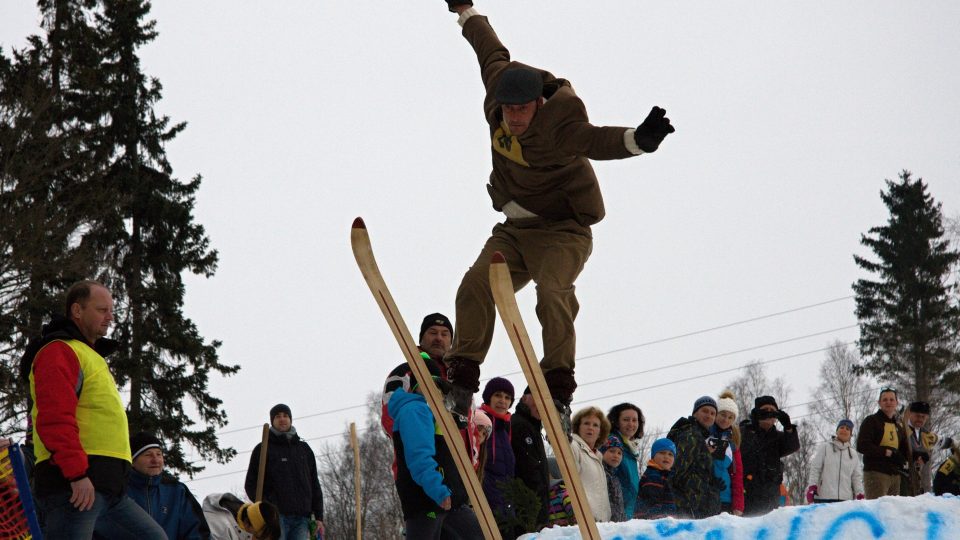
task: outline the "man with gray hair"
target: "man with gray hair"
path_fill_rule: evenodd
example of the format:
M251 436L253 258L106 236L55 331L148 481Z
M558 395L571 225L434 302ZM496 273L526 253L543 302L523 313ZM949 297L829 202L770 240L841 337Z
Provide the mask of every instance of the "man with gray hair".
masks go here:
M449 10L457 13L462 32L477 54L486 95L483 108L489 127L493 167L487 187L494 209L503 213L506 221L496 225L477 259L464 276L456 296L456 335L448 360L456 411L465 416L473 395L479 390L479 367L490 347L496 315L488 274L491 255L499 250L510 268L515 289L533 281L537 284L537 314L542 327L544 354L541 364L547 384L567 427L569 423L569 407L577 384L574 377L575 339L574 321L579 310L574 283L592 252L592 226L604 217L605 212L599 184L589 161L621 159L656 151L663 139L674 130L663 109L655 106L638 128L592 126L584 105L569 82L546 71L511 60L510 53L497 36L487 19L474 9L470 0L447 0Z

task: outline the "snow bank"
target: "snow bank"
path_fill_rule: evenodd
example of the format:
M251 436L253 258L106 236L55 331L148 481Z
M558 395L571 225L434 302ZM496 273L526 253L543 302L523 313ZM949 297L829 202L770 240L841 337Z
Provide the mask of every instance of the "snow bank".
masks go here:
M652 521L634 520L624 523L601 523L597 526L603 538L610 540L651 540L665 538L673 540L701 539L706 540L835 540L896 539L948 540L960 538L960 498L948 495L938 497L928 494L919 497L886 497L871 501L852 501L781 508L763 517L743 518L725 514L702 520L680 520L669 518ZM545 529L539 533L523 535L522 540L574 539L580 537L577 527Z

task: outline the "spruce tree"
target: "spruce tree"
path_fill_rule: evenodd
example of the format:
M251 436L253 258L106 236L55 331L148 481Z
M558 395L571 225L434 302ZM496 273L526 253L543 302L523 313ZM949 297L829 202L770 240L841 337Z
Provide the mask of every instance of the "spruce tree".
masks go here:
M193 218L195 196L202 182L199 174L186 184L174 177L163 146L184 129L185 123L171 125L168 117L156 114L154 108L161 98L161 83L142 72L137 50L155 38L154 22L146 20L151 3L141 0L104 0L97 18L103 87L98 108L108 113L97 143L111 152L103 187L115 197L114 215L88 234L104 260L104 277L114 293L118 309L113 337L121 342L121 348L110 362L119 384L130 384L128 415L131 433L143 430L157 433L167 444L165 456L168 466L192 474L203 469L186 459L184 443L194 447L202 458L224 462L237 453L231 448L220 448L215 430L227 423L221 400L207 390L210 373L233 374L240 368L219 362L217 341L207 342L183 311L185 290L182 275L186 270L209 278L215 271L218 257L203 229ZM191 402L200 420L199 425L188 413L187 404Z
M25 423L27 386L20 376L20 356L28 340L40 333L42 324L54 312L61 312L60 293L72 282L88 276L94 267L95 253L81 241L83 233L105 213L103 196L96 187L99 161L86 139L92 125L89 119L89 97L97 91L97 65L93 47L93 32L84 11L92 2L60 0L39 2L45 36L31 36L25 49L12 51L9 59L0 54L0 412L0 428L5 432L21 431Z
M856 264L872 275L873 279L859 279L853 286L860 329L859 348L864 361L861 368L883 381L896 385L902 397L931 402L944 406L953 401L960 388L960 365L956 347L960 322L956 283L951 281L951 272L960 260L960 253L951 249L945 237L940 203L934 201L922 179L913 180L909 171L902 171L898 182L886 180L886 191L880 194L890 212L886 225L871 228L868 234L861 235L861 243L873 251L875 260L854 256Z

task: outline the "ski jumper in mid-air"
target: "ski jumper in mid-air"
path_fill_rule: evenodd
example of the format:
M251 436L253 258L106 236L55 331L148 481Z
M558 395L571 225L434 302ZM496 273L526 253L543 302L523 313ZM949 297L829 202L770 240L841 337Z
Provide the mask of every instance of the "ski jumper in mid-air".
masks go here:
M569 424L569 408L575 388L575 319L579 309L574 283L592 251L592 226L604 218L604 206L598 182L589 160L617 160L655 151L666 136L675 131L663 109L654 106L646 119L636 128L595 126L590 123L584 105L568 81L543 70L512 61L507 48L502 44L486 18L478 14L469 0L447 0L450 11L458 13L462 32L477 54L485 89L484 112L489 126L492 151L492 170L487 188L495 210L504 213L506 220L496 225L477 259L464 276L456 296L456 329L452 350L447 354L455 411L464 413L479 387L479 367L490 347L496 315L488 274L491 255L498 250L505 256L516 291L532 280L536 283L537 303L536 312L542 327L543 355L541 366L548 386L562 416Z

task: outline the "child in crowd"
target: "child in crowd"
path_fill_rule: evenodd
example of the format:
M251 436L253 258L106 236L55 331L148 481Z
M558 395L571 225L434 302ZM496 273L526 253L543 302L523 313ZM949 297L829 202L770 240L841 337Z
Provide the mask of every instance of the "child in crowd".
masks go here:
M617 470L623 459L623 443L616 435L610 435L607 440L600 448L603 459L605 473L607 478L608 496L610 502L611 512L610 522L622 522L627 520L625 510L624 498L621 485L616 474Z
M662 438L655 441L651 450L651 458L639 482L639 493L636 506L637 510L637 517L645 519L656 519L676 515L677 509L670 484L671 471L676 453L676 446L670 439Z

